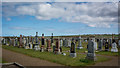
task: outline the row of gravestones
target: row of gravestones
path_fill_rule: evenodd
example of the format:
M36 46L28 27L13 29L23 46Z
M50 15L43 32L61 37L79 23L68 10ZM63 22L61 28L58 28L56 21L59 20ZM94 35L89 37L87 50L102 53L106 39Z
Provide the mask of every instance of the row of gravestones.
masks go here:
M116 43L114 39L109 41L108 40L104 40L100 39L96 41L98 42L95 42L95 38L93 39L92 40L94 44L94 50L97 50L102 51L102 48L104 45L105 51L109 51L111 45L112 49L111 47L111 52L118 52L117 44ZM119 42L120 42L120 41L119 40Z
M32 46L34 50L40 50L42 53L45 49L45 45L44 47L45 43L44 34L42 34L41 43L42 44L40 49L39 45L38 38L37 34L39 33L36 33L36 35L34 39L36 41L33 43L29 43L27 42L31 42L30 37L29 39L27 38L22 38L22 35L20 35L20 37L19 42L20 40L19 45L19 47L22 47L23 43L25 48L26 49L32 49ZM71 39L70 39L66 42L67 39L59 39L61 40L57 39L56 40L56 44L57 45L53 46L53 52L56 54L61 54L62 50L61 45L62 47L62 42L64 46L68 46L71 47L70 50L70 56L72 57L76 57L75 47L76 49L75 44L76 46L75 41L73 38L71 42ZM86 59L88 59L95 60L96 58L95 59L95 55L94 51L96 50L96 46L94 45L97 45L95 41L95 39L90 40L88 41L88 45L87 50L88 48L88 53ZM46 50L49 51L51 51L51 45L52 43L50 42L54 40L52 39L48 39L46 40L47 42L47 46ZM14 39L10 39L10 43L8 44L15 46L17 46L18 45L17 42L18 44L18 39L16 38ZM103 43L101 39L99 42L98 40L98 49L101 50ZM79 44L77 48L79 49L83 48L81 42L81 37L79 37L79 41L78 44ZM111 50L116 51L116 47L117 49L116 44L115 42L111 45L113 46ZM106 40L105 45L105 50L108 51L108 43ZM4 38L2 41L4 45L6 44L6 40Z
M108 40L106 40L106 41L101 39L96 42L95 43L95 38L93 39L94 45L94 50L98 50L101 51L102 49L103 44L105 47L105 51L109 51L109 46L112 45L112 47L111 51L114 52L118 52L117 45L115 41L113 43L115 44L110 43L109 45L108 42L109 44ZM30 37L29 40L27 37L25 38L26 37L22 38L22 42L21 44L21 40L20 41L19 45L22 46L22 44L25 49L32 49L33 47L34 46L35 46L35 50L39 50L39 46L36 45L39 45L38 38L37 34L34 39L35 39L35 44L33 40L32 42ZM60 46L71 47L71 39L66 40L68 39L60 39ZM17 46L18 46L18 39L16 38L11 39L10 37L10 40L9 45ZM78 47L76 48L81 49L83 48L81 42L81 37L79 37L78 42ZM42 39L42 44L41 48L43 48L45 44L44 40L45 42L44 36L43 34L41 41ZM7 45L9 44L6 44L6 43L8 39L3 39L3 45ZM47 38L46 42L48 40ZM20 40L21 38L20 36ZM41 51L43 51L42 49Z

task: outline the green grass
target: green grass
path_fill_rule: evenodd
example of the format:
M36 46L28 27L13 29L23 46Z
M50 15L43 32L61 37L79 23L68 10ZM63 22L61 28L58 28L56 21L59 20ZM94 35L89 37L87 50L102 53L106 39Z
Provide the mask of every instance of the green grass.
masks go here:
M23 48L21 48L10 46L3 46L4 49L6 49L20 53L33 57L38 58L52 62L57 63L64 65L71 66L85 66L97 63L97 62L101 62L106 61L111 59L108 58L96 56L98 57L98 60L95 62L89 60L83 59L87 56L84 54L78 54L77 52L77 57L75 58L70 57L68 52L64 52L66 53L66 56L61 55L63 54L57 55L53 54L53 52L43 52L31 50L27 49L29 50L27 50Z
M116 52L107 51L109 52L105 51L100 51L102 52L96 52L96 54L104 55L113 56L118 56L118 52L114 53Z
M6 63L8 62L4 61L0 56L0 63Z

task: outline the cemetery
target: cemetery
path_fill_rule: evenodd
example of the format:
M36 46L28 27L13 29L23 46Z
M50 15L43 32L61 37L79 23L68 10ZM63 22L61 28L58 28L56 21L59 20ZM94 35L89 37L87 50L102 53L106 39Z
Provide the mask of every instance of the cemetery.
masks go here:
M65 0L67 1L61 0L32 0L28 1L24 0L13 0L15 1L10 0L6 1L7 0L3 0L0 4L1 13L0 14L1 21L0 26L1 26L0 31L0 66L3 66L3 68L8 68L5 66L13 66L12 68L15 66L19 66L19 68L29 68L33 67L37 68L45 67L49 66L54 67L58 66L63 67L86 67L99 67L104 68L104 66L107 68L111 67L115 67L117 68L119 67L120 47L120 36L118 18L119 7L118 7L120 2L116 0L96 0L94 3L94 0L85 0L85 2L81 0Z
M105 56L114 56L118 57L118 53L119 43L118 43L119 41L117 35L111 34L113 35L107 36L94 35L84 36L80 35L76 36L53 36L53 34L52 32L52 36L46 36L43 34L40 36L37 31L35 36L26 36L20 35L20 37L15 36L11 37L3 37L1 38L2 48L5 49L19 53L27 55L32 57L41 59L49 61L55 63L67 66L84 66L95 65L96 63L105 62L110 60L112 59Z

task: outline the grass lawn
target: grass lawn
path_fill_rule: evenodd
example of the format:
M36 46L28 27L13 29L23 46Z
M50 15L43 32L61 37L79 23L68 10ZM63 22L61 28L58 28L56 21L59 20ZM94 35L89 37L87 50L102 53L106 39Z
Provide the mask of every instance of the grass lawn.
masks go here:
M3 45L2 48L6 49L20 53L33 57L38 58L52 62L58 63L63 65L72 66L85 66L94 64L98 62L103 62L111 59L109 59L109 58L97 56L97 59L99 59L95 62L89 60L83 59L87 56L84 54L78 54L77 52L77 57L75 58L73 58L69 56L69 52L65 52L66 54L66 56L61 55L63 54L57 55L53 54L53 52L43 52L31 50L29 49L27 50L23 48L20 48L11 46L7 46Z
M6 63L6 61L4 61L0 56L0 63Z
M113 56L118 56L118 52L114 53L116 52L109 52L111 51L105 52L107 51L102 51L100 52L96 52L96 54L104 55Z
M95 53L97 54L110 56L118 56L118 51L117 53L109 51L107 52L108 51L100 51ZM76 52L81 53L85 53L86 50L87 52L87 44L89 43L85 42L82 42L83 49L76 49ZM70 50L70 48L62 47L63 52L64 51L66 51ZM78 44L78 42L76 46L77 48ZM103 45L103 50L104 50L104 46ZM110 49L111 51L111 48Z

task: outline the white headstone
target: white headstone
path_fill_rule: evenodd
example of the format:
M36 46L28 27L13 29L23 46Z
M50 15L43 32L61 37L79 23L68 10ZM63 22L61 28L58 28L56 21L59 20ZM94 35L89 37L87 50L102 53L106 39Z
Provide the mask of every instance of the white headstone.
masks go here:
M115 42L113 43L112 44L111 52L118 52L117 44Z
M95 38L93 38L94 48L94 50L97 50L97 41L96 43Z
M81 39L81 35L78 40L78 47L76 48L80 49L84 48L82 46Z

